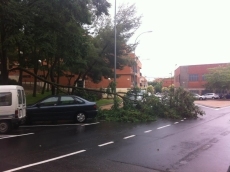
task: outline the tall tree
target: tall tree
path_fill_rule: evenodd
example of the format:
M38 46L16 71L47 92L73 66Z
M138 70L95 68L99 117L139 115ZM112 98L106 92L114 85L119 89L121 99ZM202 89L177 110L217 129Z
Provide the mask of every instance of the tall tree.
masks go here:
M118 8L117 19L117 24L115 27L113 20L110 16L103 15L98 18L95 18L95 22L88 28L89 31L93 30L92 36L93 36L92 42L94 49L93 54L88 54L86 58L88 62L87 67L83 69L81 73L78 73L82 76L76 79L74 83L76 83L80 78L84 81L86 76L90 76L94 82L99 82L103 76L113 78L114 68L114 44L115 40L114 33L114 28L117 27L117 54L116 58L117 64L117 69L121 69L125 66L133 63L130 59L126 58L131 51L133 50L134 46L133 44L128 44L128 40L129 40L140 25L141 24L140 20L142 16L136 16L136 9L135 5L123 4Z
M0 51L1 71L2 83L0 84L7 84L8 82L8 64L9 66L8 59L8 53L12 47L15 43L14 41L14 37L18 35L19 31L19 28L22 28L22 23L23 15L21 5L20 1L14 0L1 0L0 3Z
M216 92L222 92L229 91L230 89L230 65L229 65L225 67L222 66L208 69L208 74L205 75L205 79L207 82L205 86L206 86L206 89L215 91Z

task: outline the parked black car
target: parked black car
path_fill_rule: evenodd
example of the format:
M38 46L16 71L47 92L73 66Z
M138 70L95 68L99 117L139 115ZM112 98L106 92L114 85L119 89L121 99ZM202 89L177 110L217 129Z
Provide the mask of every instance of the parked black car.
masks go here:
M68 120L73 120L73 121L82 123L83 121L84 123L87 118L92 118L96 117L97 113L97 107L95 102L91 102L84 99L80 97L73 95L56 95L52 96L49 96L36 103L32 105L27 106L27 123L31 123L33 121L47 121Z

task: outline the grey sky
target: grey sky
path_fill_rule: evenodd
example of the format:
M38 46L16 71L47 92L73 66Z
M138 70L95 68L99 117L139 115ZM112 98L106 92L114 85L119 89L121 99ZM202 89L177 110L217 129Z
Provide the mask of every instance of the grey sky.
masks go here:
M133 37L129 42L134 42L138 35L146 31L152 30L154 32L142 34L138 39L139 43L136 49L137 56L139 56L143 66L142 71L143 76L147 76L147 78L152 80L155 77L170 77L170 72L174 71L175 68L181 65L216 63L230 62L230 0L117 0L117 6L123 3L137 4L136 5L138 13L143 15L141 26ZM113 4L111 11L112 16L114 13L114 4L115 0L107 0Z

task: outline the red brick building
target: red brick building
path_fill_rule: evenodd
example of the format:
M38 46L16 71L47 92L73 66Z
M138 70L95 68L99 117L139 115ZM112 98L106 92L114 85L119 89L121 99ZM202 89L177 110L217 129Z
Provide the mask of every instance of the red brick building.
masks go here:
M174 84L176 88L181 87L183 87L188 90L196 93L203 94L205 90L205 83L206 83L204 75L208 73L208 69L211 68L213 68L221 66L226 66L230 64L228 63L220 63L216 64L201 64L197 65L179 66L174 72Z
M122 92L126 92L131 88L135 86L141 87L146 85L147 81L144 77L141 76L140 70L142 67L142 65L138 58L136 61L137 65L131 66L126 66L121 70L116 69L117 79L116 77L117 88L117 92L121 91ZM106 79L102 76L102 81L98 83L93 83L91 79L87 77L83 84L83 87L88 88L97 89L102 88L106 88L113 79L113 78ZM60 76L59 81L60 85L68 85L73 86L74 82L74 81L77 77L77 75L71 75L71 74L67 72L65 76ZM33 85L34 79L34 77L24 72L23 73L23 84L26 84ZM12 79L18 80L19 78L19 72L17 71L13 71L9 73L9 77ZM38 70L38 76L44 77L46 73L46 71ZM134 53L132 53L128 55L130 56L128 57L135 59L135 57ZM38 80L38 85L41 86L44 84ZM43 63L44 66L47 63ZM33 72L32 70L29 71Z

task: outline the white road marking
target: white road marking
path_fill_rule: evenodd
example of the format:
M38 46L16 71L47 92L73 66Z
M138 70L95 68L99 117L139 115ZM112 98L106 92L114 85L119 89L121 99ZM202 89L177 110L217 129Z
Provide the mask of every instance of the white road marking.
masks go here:
M218 108L216 107L210 107L198 104L194 104L196 105L204 108L215 110L223 109L221 108L216 109Z
M180 122L176 122L173 124L178 124Z
M183 122L185 120L180 120Z
M167 126L163 126L156 129L159 129L165 128L170 126L172 125L170 125L165 125Z
M95 122L97 123L94 123L84 124L80 126L85 126L98 124L101 122Z
M70 156L81 153L87 151L85 150L82 150L75 152L61 156L54 158L50 159L35 163L31 164L16 168L5 171L3 172L11 172L16 171L27 168L38 165L53 161L64 158Z
M105 143L97 146L101 147L104 146L115 143L112 141L110 142Z
M135 135L131 135L126 137L122 138L124 139L126 139L130 138L135 137Z
M11 138L15 137L19 137L29 135L35 134L33 133L26 133L28 134L15 135L5 135L7 136L1 135L0 137L3 137L1 138L0 139L0 140L3 139Z
M148 133L152 131L153 130L148 130L143 133Z
M100 123L101 122L96 122L98 123L93 123L85 124L81 125L83 124L66 124L52 125L38 125L24 126L19 126L24 128L37 127L52 127L67 126L79 126L92 125Z
M186 118L183 119L186 120Z

